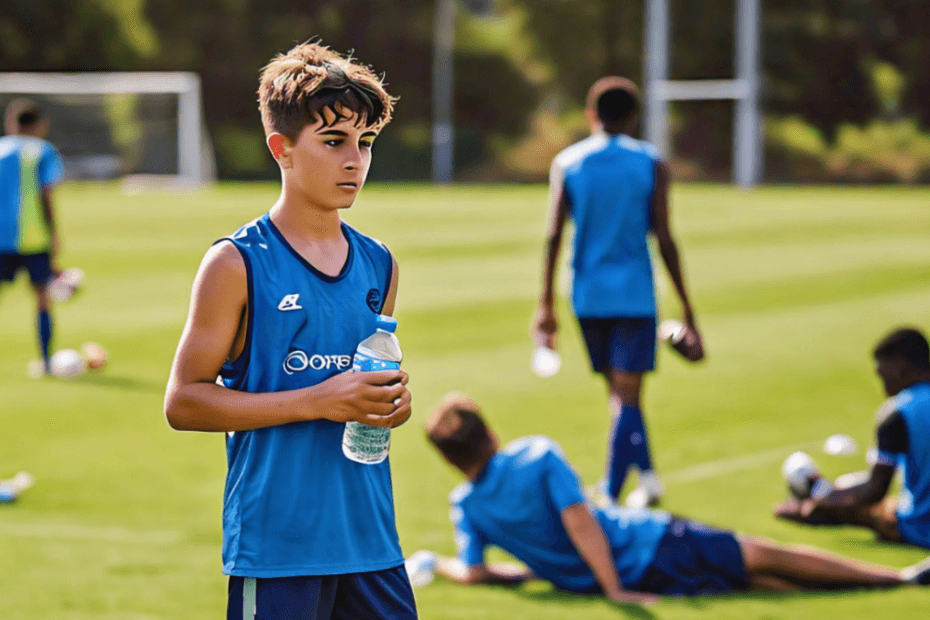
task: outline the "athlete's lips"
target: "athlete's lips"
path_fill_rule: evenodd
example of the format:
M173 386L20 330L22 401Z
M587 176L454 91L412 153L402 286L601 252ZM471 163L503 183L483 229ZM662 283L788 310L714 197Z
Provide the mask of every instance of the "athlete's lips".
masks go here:
M341 188L358 189L358 183L354 182L345 182L337 184L337 186Z

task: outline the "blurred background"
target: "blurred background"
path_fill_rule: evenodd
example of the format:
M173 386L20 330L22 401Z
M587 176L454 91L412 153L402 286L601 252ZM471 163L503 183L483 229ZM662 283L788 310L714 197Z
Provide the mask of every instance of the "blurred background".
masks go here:
M195 71L201 83L205 174L221 179L276 179L276 165L263 147L255 94L259 69L275 54L314 35L339 52L350 51L385 75L392 93L400 97L396 119L380 138L371 180L424 180L430 178L434 34L440 5L454 5L454 179L462 181L541 181L555 152L587 133L581 110L587 88L597 77L614 72L644 84L644 2L637 0L330 0L309 3L295 0L6 0L0 13L0 72ZM762 180L769 182L924 183L930 180L930 39L926 34L930 5L920 0L877 2L866 0L781 0L761 4L759 100L764 128ZM107 177L129 172L170 173L177 164L177 102L171 95L59 96L49 104L54 121L51 139L68 159L72 177ZM669 0L668 79L730 79L736 72L734 1L699 3ZM729 180L733 172L733 101L680 101L669 106L670 157L677 178L685 180Z

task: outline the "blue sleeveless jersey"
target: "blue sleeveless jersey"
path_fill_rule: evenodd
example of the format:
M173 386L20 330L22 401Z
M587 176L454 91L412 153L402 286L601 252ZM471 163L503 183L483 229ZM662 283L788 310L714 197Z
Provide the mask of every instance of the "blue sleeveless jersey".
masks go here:
M567 193L570 203L570 213L575 229L572 265L573 274L572 301L576 315L583 318L645 317L657 316L652 267L647 238L651 228L651 207L655 184L655 166L658 155L653 146L624 135L611 136L600 132L565 149L554 159L551 181Z
M343 455L341 446L344 424L323 419L228 434L227 443L228 471L224 496L222 555L226 575L261 578L354 573L388 569L404 563L396 530L389 460L373 466L354 463ZM316 270L288 244L267 214L237 231L230 239L245 261L248 279L248 320L245 350L235 362L223 366L220 377L227 388L249 392L277 392L309 387L350 369L357 344L375 331L376 319L387 295L392 275L392 257L384 246L343 223L342 230L350 249L342 272L333 278Z
M0 137L0 253L34 254L48 252L50 248L51 236L43 212L41 197L43 189L55 185L62 179L64 171L61 158L56 149L47 141L29 136L12 135Z
M930 547L930 383L923 382L912 386L904 390L894 397L895 408L902 415L907 429L908 443L908 451L899 457L904 470L904 480L898 503L897 512L899 532L906 541Z

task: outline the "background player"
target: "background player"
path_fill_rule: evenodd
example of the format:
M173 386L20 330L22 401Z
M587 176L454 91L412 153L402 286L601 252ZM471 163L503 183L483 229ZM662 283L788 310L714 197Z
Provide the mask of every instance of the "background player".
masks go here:
M57 258L60 245L53 203L53 188L63 178L63 165L60 155L52 145L43 139L50 127L38 104L24 99L17 99L10 103L5 114L5 128L8 135L0 138L0 290L5 283L13 281L21 268L28 271L37 304L37 329L45 373L50 373L50 357L52 333L51 303L48 292L48 285L57 268Z
M274 59L262 73L258 100L269 147L282 171L282 193L269 212L218 243L206 254L195 282L189 316L168 382L165 409L170 424L177 429L227 432L228 477L224 496L223 541L224 572L230 576L227 619L278 618L380 618L407 619L417 617L412 592L405 572L395 524L389 460L375 465L356 464L341 454L342 434L347 420L394 428L410 416L410 396L404 371L348 372L357 343L375 331L376 315L393 313L398 281L397 265L386 247L343 223L338 210L351 207L367 176L374 138L391 117L393 100L369 69L316 44L303 44Z
M553 286L564 226L569 216L574 221L572 304L586 343L593 369L606 378L614 424L609 447L605 491L612 498L618 497L631 464L639 468L639 487L629 498L630 503L655 505L663 494L663 487L654 471L640 405L643 375L655 368L656 332L656 305L651 261L647 239L650 232L655 236L664 263L680 299L690 339L702 358L703 350L681 268L677 246L670 230L668 200L670 171L652 146L630 137L638 125L639 91L631 81L618 77L606 77L597 81L588 92L586 115L594 135L561 151L553 162L550 175L550 211L542 295L535 320L536 340L553 349L558 326L555 313Z
M785 590L829 588L888 587L910 583L930 584L930 561L899 571L804 548L783 546L764 539L718 530L695 522L678 519L663 511L621 508L615 504L594 508L585 501L579 480L558 445L544 436L520 438L498 452L498 437L486 427L477 404L461 395L451 395L431 414L426 424L427 437L441 455L469 480L451 493L451 512L459 554L457 559L438 558L437 573L460 583L515 584L535 576L552 582L558 589L579 593L601 593L614 602L647 603L657 600L652 594L719 594L748 589ZM485 564L484 551L488 545L496 545L526 564L526 569L515 569L512 564Z
M873 530L883 539L930 548L930 347L924 335L918 329L902 328L890 333L878 343L874 351L877 373L889 398L877 413L877 460L865 480L852 486L835 490L821 499L789 500L776 507L776 516L809 524L845 524L865 527ZM898 498L886 496L899 463L904 466L904 485Z

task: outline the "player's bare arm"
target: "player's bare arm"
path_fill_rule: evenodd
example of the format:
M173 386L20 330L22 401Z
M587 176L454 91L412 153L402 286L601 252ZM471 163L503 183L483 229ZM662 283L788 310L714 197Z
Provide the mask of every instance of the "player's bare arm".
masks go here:
M555 339L558 329L558 324L554 309L554 287L557 262L560 253L565 223L569 214L570 204L568 195L564 190L560 171L554 163L550 175L550 206L547 229L543 271L542 293L534 323L534 337L538 343L550 348L555 348Z
M659 597L655 595L638 593L624 590L617 574L609 544L600 524L584 503L578 503L564 509L561 513L561 519L570 538L581 556L591 569L604 594L612 601L619 603L647 604L657 602Z
M235 359L241 351L247 311L247 279L244 262L238 252L230 243L215 245L207 252L195 280L189 313L172 368L166 392L165 413L170 425L179 430L213 431L224 432L245 430L322 418L338 421L356 421L378 426L393 426L407 419L410 413L409 393L406 389L407 374L399 370L364 373L342 373L310 388L274 393L248 393L228 389L214 383L226 359Z
M535 577L533 573L524 566L513 563L497 563L474 565L467 565L457 558L438 557L436 567L436 572L446 578L457 583L515 586Z
M41 189L41 201L43 217L47 226L51 239L49 252L50 256L50 260L54 270L58 270L57 263L57 259L60 249L60 240L58 235L55 215L53 205L53 188L50 186Z
M408 420L412 413L411 404L412 395L406 387L406 379L402 385L404 388L399 400L396 404L397 409L392 417L391 428L399 426ZM387 296L380 313L392 317L395 307L398 287L399 275L399 266L396 259L392 256L392 275Z
M669 208L669 194L671 182L671 174L668 164L663 161L657 161L655 168L655 187L651 206L652 224L652 229L657 241L661 257L674 286L682 305L683 319L695 331L700 342L700 336L697 330L695 316L684 280L677 243L671 231Z

